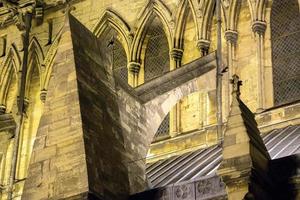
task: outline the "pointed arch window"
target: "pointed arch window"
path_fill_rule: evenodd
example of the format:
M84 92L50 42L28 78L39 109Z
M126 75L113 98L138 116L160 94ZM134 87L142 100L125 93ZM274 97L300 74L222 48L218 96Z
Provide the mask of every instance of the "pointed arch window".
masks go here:
M114 73L117 73L121 80L122 80L127 83L128 83L128 77L127 64L127 60L126 53L121 43L117 40L115 40L113 48L113 67Z
M118 37L118 33L113 28L109 28L102 34L99 40L105 43L104 46L105 48L109 48L110 44L113 47L109 50L112 51L112 67L113 73L117 75L120 79L126 83L128 83L128 77L127 62L127 58L126 53L121 42L119 41Z
M153 19L153 20L147 31L147 43L145 55L144 71L144 78L145 82L160 76L169 71L170 69L169 47L167 38L163 28L163 24L162 24L157 16Z
M271 31L272 51L273 73L274 95L274 101L275 105L278 105L291 102L300 99L300 14L299 9L298 0L275 0L272 5L271 18Z

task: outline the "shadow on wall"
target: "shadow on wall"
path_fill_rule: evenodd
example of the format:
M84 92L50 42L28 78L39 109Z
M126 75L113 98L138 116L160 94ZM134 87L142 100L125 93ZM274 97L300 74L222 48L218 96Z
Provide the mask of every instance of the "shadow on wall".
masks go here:
M297 182L299 182L300 174L300 154L290 156L281 158L273 160L270 161L269 168L270 170L269 175L274 185L271 191L271 195L272 193L274 199L283 200L292 200L297 199L297 194L299 199L299 188L297 188Z

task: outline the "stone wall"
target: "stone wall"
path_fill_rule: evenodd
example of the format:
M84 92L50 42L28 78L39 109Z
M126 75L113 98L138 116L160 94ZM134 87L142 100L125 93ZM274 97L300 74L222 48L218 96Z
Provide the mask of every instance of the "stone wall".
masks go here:
M75 8L73 15L99 38L96 32L96 27L117 29L118 34L117 39L121 41L126 53L128 65L132 60L132 55L137 52L130 52L142 42L140 37L147 24L151 21L146 17L159 14L164 26L170 31L165 34L170 42L170 52L174 48L183 48L182 64L186 64L199 57L202 51L201 39L208 40L210 44L210 52L216 48L216 21L214 16L213 1L178 1L154 0L152 4L145 0L131 1L121 1L75 0L72 4ZM235 71L244 81L245 86L242 90L242 99L254 112L258 108L259 98L263 96L263 109L271 108L273 104L272 65L271 55L270 14L272 1L224 1L223 37L224 62L228 65L230 73ZM35 87L34 96L44 99L47 93L47 98L53 98L46 92L50 90L49 79L57 74L51 72L57 50L65 15L64 11L65 5L59 4L55 7L56 0L45 0L47 5L44 10L43 23L39 25L35 17L31 31L31 40L29 61L31 66L36 64L39 74L39 87ZM23 57L21 33L11 21L0 30L1 41L5 38L6 43L1 42L0 49L2 53L4 49L6 53L0 56L0 82L3 88L0 89L1 109L5 106L7 113L12 112L13 117L16 113L16 98L18 91L20 65ZM135 165L143 165L144 156L147 151L149 142L160 120L156 120L164 116L167 109L163 109L163 112L159 111L159 117L151 116L155 123L149 137L144 135L141 129L137 131L138 135L124 133L129 136L124 137L124 148L135 153L124 156ZM130 111L144 109L132 95L125 96L123 89L117 91L125 99L119 100L119 109L125 111L119 113L122 124L129 124L126 130L130 133L140 129L137 120L143 116ZM23 133L27 137L21 141L22 148L19 157L22 153L22 163L18 165L17 174L22 178L26 177L27 164L29 159L35 134L33 130L37 125L39 120L37 114L27 121L33 128L25 128ZM197 105L201 104L197 95L185 99L183 106L186 111L180 122L190 126L183 126L183 131L190 130L190 127L196 128L200 120L194 120L194 112L199 113ZM291 111L275 112L262 113L262 121L267 121L264 125L263 130L269 130L273 127L273 122L277 124L300 123L293 119L296 115L290 115ZM227 86L229 77L225 72L223 79L223 103L224 119L228 114L229 97L230 91ZM266 21L266 28L263 38L263 45L259 43L258 33L252 29L255 21ZM205 120L215 124L214 89L207 93L210 98L209 104L211 109L209 118ZM136 188L143 188L146 183L141 183L145 175L137 175ZM7 17L8 11L2 6L0 20L3 21ZM237 39L225 36L228 30L237 32ZM263 77L263 92L259 96L259 77ZM14 75L11 79L5 71L8 66L12 68ZM18 184L16 188L18 197L22 190L22 184ZM263 73L259 73L259 60L263 63ZM8 165L4 171L6 178L10 168L8 161ZM40 102L36 109L42 111L43 103ZM260 48L264 54L261 58L257 53ZM125 101L131 102L132 106L120 104ZM214 79L212 75L208 83L211 87ZM132 118L134 122L128 122L128 112ZM177 46L180 37L184 46ZM137 141L139 145L133 145L132 138ZM195 109L186 109L191 104ZM49 104L44 111L49 112ZM11 148L8 148L8 155L11 154ZM133 78L130 70L129 77ZM143 77L142 70L139 77ZM6 101L2 98L7 95ZM20 10L25 11L26 6ZM41 140L38 135L37 140ZM7 80L8 84L4 84Z
M26 182L24 192L22 199L47 199L52 198L57 199L64 198L68 198L88 191L88 178L86 161L86 157L84 149L84 142L80 108L78 92L77 77L75 69L74 50L72 44L72 39L68 19L62 31L61 42L59 46L58 55L55 59L53 69L53 77L50 82L49 91L45 105L45 111L41 119L31 158L28 176Z
M144 190L146 186L145 167L145 159L148 149L156 130L166 114L171 110L172 106L182 98L192 93L200 90L197 77L213 69L215 64L215 56L211 55L200 60L163 76L151 82L138 90L118 82L118 88L116 92L114 79L110 71L110 52L108 51L104 54L99 51L103 48L107 48L106 44L99 43L96 37L71 16L69 25L68 16L62 31L61 40L53 68L55 76L50 80L49 97L46 101L45 112L42 118L34 148L23 198L28 199L40 199L51 198L60 199L87 193L101 199L125 199L129 194ZM161 84L165 90L153 90L156 84ZM178 77L177 81L171 81L170 77ZM47 172L42 168L47 165ZM39 190L43 187L43 193Z

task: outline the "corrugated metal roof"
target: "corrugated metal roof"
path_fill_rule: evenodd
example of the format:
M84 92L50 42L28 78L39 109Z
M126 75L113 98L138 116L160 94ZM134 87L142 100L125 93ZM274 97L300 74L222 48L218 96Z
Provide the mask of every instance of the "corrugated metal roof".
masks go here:
M222 160L222 149L220 145L215 145L205 149L201 149L181 155L172 157L167 159L148 164L147 169L146 169L148 178L150 182L154 188L158 187L162 187L168 185L185 181L190 181L199 179L200 177L212 175L216 173L216 171ZM300 153L300 125L295 126L289 126L285 128L281 129L277 129L263 135L263 140L267 148L272 159L274 159Z

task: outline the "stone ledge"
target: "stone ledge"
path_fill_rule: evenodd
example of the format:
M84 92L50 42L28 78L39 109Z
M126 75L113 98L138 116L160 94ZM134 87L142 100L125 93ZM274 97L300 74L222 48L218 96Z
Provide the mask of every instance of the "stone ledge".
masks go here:
M296 125L300 123L300 101L298 101L291 104L287 104L280 106L275 107L268 109L261 113L257 114L256 115L255 117L259 128L262 133L268 132L274 129L282 128L287 126L290 125Z

